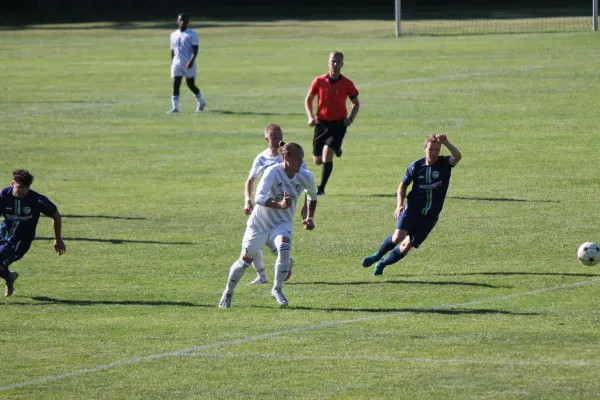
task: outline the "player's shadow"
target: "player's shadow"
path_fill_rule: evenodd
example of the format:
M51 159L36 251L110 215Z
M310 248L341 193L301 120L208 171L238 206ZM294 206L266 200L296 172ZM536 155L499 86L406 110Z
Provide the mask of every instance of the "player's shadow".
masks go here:
M269 116L291 116L306 115L303 113L287 113L283 112L279 113L275 112L261 112L243 111L221 110L211 109L207 112L222 114L227 115L246 115Z
M102 215L81 215L69 214L65 214L60 216L67 218L89 218L106 219L127 220L146 220L146 218L142 217L124 217L120 216Z
M324 281L302 282L287 282L286 285L327 285L336 286L359 285L395 284L420 285L438 285L442 286L451 285L478 287L491 288L495 289L502 288L512 288L512 286L500 286L483 283L456 281L424 281L402 280L382 280L380 281L364 281L342 282L328 282Z
M171 242L148 240L140 240L118 239L110 239L88 238L66 237L62 239L66 242L75 241L98 242L116 244L124 244L128 243L141 244L149 244L172 245L193 245L196 243L188 242ZM36 237L35 240L54 240L54 237Z
M545 203L561 203L557 200L547 200L510 198L502 197L478 197L456 196L449 196L446 198L455 200L476 201L499 202L522 202ZM385 194L379 193L374 194L355 194L347 195L349 194L338 195L346 197L348 196L363 197L375 197L384 198L389 197L394 198L398 197L396 193ZM334 195L327 195L330 196L336 196Z
M47 304L63 304L79 306L110 305L118 305L129 306L133 305L148 306L167 306L190 307L206 307L215 308L214 304L209 305L203 304L197 304L189 302L158 301L127 300L80 300L60 299L44 296L37 296L35 297L31 297L32 300L36 301L38 305Z
M357 308L335 307L322 307L290 306L290 310L306 310L317 311L340 312L359 312L382 313L432 314L449 315L486 315L491 314L532 316L541 314L534 312L519 312L494 309L464 309L420 308Z
M508 271L504 272L487 272L484 271L480 272L454 273L447 273L429 274L427 275L440 276L476 276L480 275L489 276L549 276L572 277L599 277L600 274L594 273L574 273L540 272L512 272ZM406 274L403 276L412 277L417 277L423 275L412 274L414 275Z

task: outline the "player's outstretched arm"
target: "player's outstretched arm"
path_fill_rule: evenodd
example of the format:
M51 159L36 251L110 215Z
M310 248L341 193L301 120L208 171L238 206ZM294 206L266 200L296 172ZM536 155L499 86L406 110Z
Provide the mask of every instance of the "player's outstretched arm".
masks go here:
M54 247L56 252L60 255L64 254L66 251L66 246L62 238L62 217L57 210L56 213L51 217L53 221L54 239Z

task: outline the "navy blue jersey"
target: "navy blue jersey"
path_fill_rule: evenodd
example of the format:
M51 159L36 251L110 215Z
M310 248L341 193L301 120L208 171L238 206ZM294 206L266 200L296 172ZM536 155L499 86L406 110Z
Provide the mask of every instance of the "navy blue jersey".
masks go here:
M36 229L40 215L41 213L51 218L57 211L57 206L44 196L30 189L23 199L17 198L13 195L13 188L9 186L0 191L0 213L4 218L0 227L0 239L6 241L15 243L21 241L33 241L35 237Z
M451 171L453 167L450 163L450 156L440 156L434 165L426 165L426 158L422 158L414 161L408 166L406 173L401 182L406 185L413 184L410 192L407 197L407 212L412 213L417 213L428 216L438 216L442 209L451 177Z

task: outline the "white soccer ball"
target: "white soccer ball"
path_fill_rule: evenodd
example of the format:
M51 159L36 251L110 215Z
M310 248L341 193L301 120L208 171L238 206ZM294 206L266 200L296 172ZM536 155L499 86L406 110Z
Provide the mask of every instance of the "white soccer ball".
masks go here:
M586 242L581 245L578 249L577 254L579 261L583 264L587 266L592 266L600 262L600 246L593 242Z

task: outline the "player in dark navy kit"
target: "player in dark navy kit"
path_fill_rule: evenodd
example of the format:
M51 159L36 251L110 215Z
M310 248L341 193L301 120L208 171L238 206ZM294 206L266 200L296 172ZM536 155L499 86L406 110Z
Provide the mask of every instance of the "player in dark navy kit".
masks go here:
M447 136L439 134L426 137L424 149L426 157L413 161L409 166L397 190L397 207L394 213L394 217L397 221L394 233L386 238L378 251L362 260L362 265L367 268L377 262L372 275L382 275L385 267L402 259L413 247L417 248L425 240L436 224L443 205L450 181L452 168L463 158L461 152L449 142ZM450 152L451 156L440 156L441 145L445 146ZM407 187L412 183L411 191L406 198ZM405 208L404 204L405 197L407 201ZM389 252L388 257L383 258Z
M27 253L34 238L40 214L50 217L53 221L54 235L54 249L61 255L65 253L66 248L61 235L61 218L56 205L44 196L30 189L34 177L27 170L15 170L12 174L13 178L10 186L0 190L0 213L4 218L0 227L0 275L6 282L5 296L11 296L14 290L14 282L18 277L18 273L9 271L9 265L20 259Z

